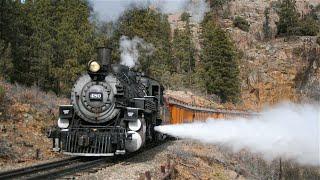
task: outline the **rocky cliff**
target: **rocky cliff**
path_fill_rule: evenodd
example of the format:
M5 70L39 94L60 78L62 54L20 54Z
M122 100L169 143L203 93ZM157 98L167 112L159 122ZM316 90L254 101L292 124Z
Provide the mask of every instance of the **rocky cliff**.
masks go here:
M277 28L276 23L279 19L276 10L276 0L235 0L229 2L221 11L217 21L230 35L239 53L240 58L239 62L240 68L242 107L252 109L259 109L266 105L271 105L283 101L320 101L320 47L317 43L316 37L309 36L285 38L276 37ZM302 16L310 12L311 6L315 7L316 5L320 4L320 0L296 0L297 10ZM233 26L233 19L238 16L244 18L250 24L250 28L248 32L242 30ZM266 20L265 10L268 9L269 17L269 25L271 38L267 39L263 32L263 25ZM177 14L168 16L173 28L178 28L184 24L180 22ZM194 34L200 33L199 26L193 26L193 30ZM194 35L196 41L198 41L198 35Z
M275 1L251 0L237 0L229 3L224 9L230 13L227 19L221 19L221 23L230 34L241 56L240 61L242 98L245 106L249 108L260 107L267 104L272 104L287 100L290 101L307 101L314 100L319 101L320 93L320 46L316 42L316 37L309 36L285 38L276 38L276 24L278 17L276 12ZM320 3L319 0L309 1L303 0L298 0L296 4L298 12L302 15L309 12L311 6L315 6ZM232 26L232 19L236 16L240 16L246 19L250 25L250 31L246 32ZM265 21L265 11L267 7L269 9L269 13L271 33L271 39L266 40L263 31L263 24Z

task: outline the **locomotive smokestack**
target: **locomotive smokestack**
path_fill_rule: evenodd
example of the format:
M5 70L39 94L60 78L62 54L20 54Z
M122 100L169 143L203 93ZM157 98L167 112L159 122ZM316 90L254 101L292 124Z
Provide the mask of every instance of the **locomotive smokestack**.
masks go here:
M100 62L102 66L109 66L111 63L111 48L103 47L99 47L98 49L97 47L98 52L98 56L97 58L98 62Z

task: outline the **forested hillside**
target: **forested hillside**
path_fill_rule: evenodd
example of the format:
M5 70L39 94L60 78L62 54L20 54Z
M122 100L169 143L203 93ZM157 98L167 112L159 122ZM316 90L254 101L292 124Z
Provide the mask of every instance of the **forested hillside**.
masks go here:
M4 0L1 6L1 57L1 71L4 76L12 82L18 82L27 85L31 85L35 84L45 90L51 90L57 93L67 93L69 88L71 87L71 83L83 69L85 63L92 58L95 45L96 38L94 34L94 26L89 22L90 10L87 3L82 1L25 1L25 3L20 3L17 1Z
M137 40L136 44L139 51L138 62L133 70L144 72L153 78L161 81L166 90L166 94L186 103L217 108L240 108L246 110L258 110L265 106L285 101L301 102L320 101L320 0L190 0L191 4L201 2L207 4L209 9L201 9L202 16L195 21L191 10L184 10L178 13L165 13L152 5L146 6L133 5L126 8L116 21L106 22L96 16L91 1L83 0L25 0L21 2L17 0L0 0L0 163L2 167L12 159L14 163L44 158L50 158L56 155L49 151L51 144L45 136L45 128L56 123L58 112L57 104L69 104L70 90L78 76L86 71L87 62L96 59L96 47L107 46L113 49L113 63L121 63L121 42ZM146 43L150 48L145 48ZM248 161L253 162L251 157Z
M243 46L243 42L254 44L268 43L283 38L287 39L304 36L319 36L319 5L314 5L307 8L303 15L295 0L285 0L273 1L257 4L247 11L258 9L251 14L239 13L239 6L248 6L256 2L248 3L244 0L235 1L221 0L206 0L210 8L207 12L202 22L195 23L190 21L191 16L188 12L180 13L178 20L180 25L174 29L167 15L152 6L146 7L135 6L129 7L116 22L104 22L97 19L94 15L92 5L86 1L73 0L67 1L27 0L22 3L18 1L6 0L1 1L0 20L0 71L2 78L10 82L16 82L28 86L35 85L46 91L52 91L60 95L67 95L74 81L85 69L87 62L95 58L95 48L99 46L108 46L113 48L114 61L118 63L120 56L119 45L121 36L125 36L131 39L137 37L153 45L154 49L152 53L146 52L140 47L139 65L135 69L146 73L162 82L166 88L176 90L183 90L187 89L208 95L218 102L224 102L241 103L245 97L251 96L246 89L245 81L247 70L251 65L247 63L249 53L254 47ZM303 85L302 79L297 77L297 81ZM258 92L257 87L248 91ZM259 24L259 28L255 28L256 24Z

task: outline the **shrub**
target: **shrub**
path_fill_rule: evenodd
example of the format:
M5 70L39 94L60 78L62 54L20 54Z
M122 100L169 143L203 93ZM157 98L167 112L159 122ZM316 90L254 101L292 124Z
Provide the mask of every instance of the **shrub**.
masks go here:
M231 0L210 0L206 1L209 2L211 8L214 9L218 9L223 7L223 5L224 5L230 1Z
M5 96L5 88L4 87L0 85L0 103L1 105L3 101Z
M272 31L270 25L270 8L266 8L264 12L265 20L263 24L263 28L264 38L267 39L271 39L272 37Z
M243 18L239 16L235 17L235 18L233 22L234 26L237 27L242 30L248 32L250 27L249 23L248 22L248 21Z
M13 153L11 147L11 145L5 140L0 140L0 158L9 159L13 157Z
M312 9L310 13L306 14L303 18L300 18L300 15L297 10L296 5L296 1L294 0L283 0L279 5L278 16L279 14L279 22L277 22L278 35L283 36L316 36L319 31L319 27L320 28L318 15L319 11L320 11L318 6L314 8L312 6L311 9Z
M317 21L318 20L316 20L309 16L310 17L307 17L301 20L300 24L299 22L300 28L300 34L303 36L316 36L319 31L320 26L319 25Z
M300 29L298 23L299 25L299 14L296 7L296 3L295 0L282 0L284 1L280 1L278 9L279 20L277 23L277 28L278 32L277 34L281 36L289 36L296 35L298 34Z

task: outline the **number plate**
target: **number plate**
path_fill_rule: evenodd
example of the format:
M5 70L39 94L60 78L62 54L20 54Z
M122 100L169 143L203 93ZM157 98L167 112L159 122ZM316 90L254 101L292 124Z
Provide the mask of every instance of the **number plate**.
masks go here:
M93 93L89 93L89 99L92 101L102 101L103 99L103 95L104 94L95 92Z

